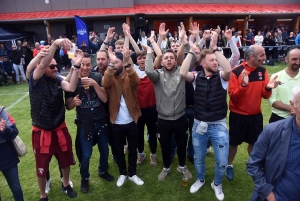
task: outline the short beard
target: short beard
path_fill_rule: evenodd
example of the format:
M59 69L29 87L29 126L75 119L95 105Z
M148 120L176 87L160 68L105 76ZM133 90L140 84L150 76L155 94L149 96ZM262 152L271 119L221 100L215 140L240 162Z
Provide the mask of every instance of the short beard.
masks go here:
M116 76L118 76L121 72L122 74L123 68L121 65L120 68L119 66L114 74Z
M300 65L297 65L295 64L291 66L292 71L296 72L299 71Z

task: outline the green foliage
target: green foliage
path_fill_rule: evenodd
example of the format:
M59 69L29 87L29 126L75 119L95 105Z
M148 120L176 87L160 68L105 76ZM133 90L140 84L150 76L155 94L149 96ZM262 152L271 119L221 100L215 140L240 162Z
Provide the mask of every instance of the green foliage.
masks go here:
M150 167L150 151L145 136L145 153L148 155L143 164L137 166L137 175L146 183L142 186L138 186L128 180L120 188L116 186L116 181L119 175L118 167L109 155L109 171L115 178L115 182L106 182L98 176L98 170L99 154L97 146L94 147L93 154L90 163L90 192L86 194L80 193L80 176L78 164L71 167L71 173L70 177L74 184L74 188L78 193L77 201L100 200L179 200L200 200L207 201L216 200L214 193L210 186L214 176L214 168L215 164L213 152L208 154L206 160L206 183L202 189L195 194L190 194L189 189L192 184L196 181L196 174L193 165L187 160L186 164L194 177L188 181L188 187L183 187L181 181L182 175L176 169L178 162L177 156L174 157L171 167L171 173L164 181L158 182L157 177L162 169L162 161L160 145L158 142L157 156L158 154L158 166L154 167ZM19 131L19 135L24 141L27 146L29 153L24 157L20 158L19 169L19 176L23 191L25 200L32 201L39 199L39 188L36 180L35 163L31 142L31 123L29 97L27 96L13 107L9 108L8 112L14 117ZM248 158L246 143L239 147L237 155L234 162L235 170L235 179L229 183L224 176L223 185L223 189L225 196L225 200L235 201L250 200L254 185L250 176L245 171ZM6 87L0 85L0 105L4 105L7 108L12 104L23 96L28 91L28 87L27 83ZM52 180L49 196L50 200L58 201L70 199L59 191L61 186L57 161L54 157L50 165L50 172ZM0 191L3 201L13 200L12 195L4 177L0 173ZM66 121L74 143L76 134L76 128L74 124L75 110L66 112ZM264 120L264 125L266 125L271 113L271 109L266 100L263 100L262 105ZM270 75L284 68L284 64L276 63L274 67L267 66ZM73 150L75 155L74 145Z

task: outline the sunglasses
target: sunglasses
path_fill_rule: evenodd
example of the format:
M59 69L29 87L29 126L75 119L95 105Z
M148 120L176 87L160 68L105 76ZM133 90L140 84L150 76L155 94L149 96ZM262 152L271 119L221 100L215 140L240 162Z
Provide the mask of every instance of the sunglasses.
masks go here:
M54 69L58 67L58 65L56 64L51 64L49 65L50 69Z

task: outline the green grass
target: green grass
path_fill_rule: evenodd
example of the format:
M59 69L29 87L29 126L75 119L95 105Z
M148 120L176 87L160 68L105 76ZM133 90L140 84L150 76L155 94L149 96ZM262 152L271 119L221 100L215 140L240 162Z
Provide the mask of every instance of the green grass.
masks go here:
M75 200L81 201L98 200L196 200L209 201L216 200L214 193L210 186L211 181L213 180L215 163L213 153L208 154L206 161L206 184L200 191L195 194L190 194L189 189L196 179L196 174L193 165L189 162L186 163L192 173L193 178L188 181L188 187L183 187L181 182L182 174L178 173L176 169L178 162L176 155L171 166L171 174L167 176L166 180L159 182L157 177L162 168L162 160L160 148L160 144L158 142L158 166L152 168L149 164L149 148L145 139L145 150L147 157L144 163L137 167L137 174L146 183L142 186L137 186L132 182L127 180L121 188L116 187L116 180L119 174L117 166L113 161L110 154L109 161L109 171L115 178L115 182L106 182L99 178L97 173L99 154L96 145L90 163L90 171L91 175L90 182L90 191L87 195L80 192L80 177L78 164L71 167L71 175L70 177L74 184L74 189L78 192L78 196ZM24 195L25 201L32 201L39 200L39 190L36 179L35 170L35 162L31 144L31 125L29 97L27 96L7 111L15 118L19 131L19 135L24 141L27 146L29 153L24 157L20 158L19 169L19 175ZM236 172L234 181L229 182L224 178L223 185L223 189L225 196L225 200L234 201L249 200L253 190L253 181L247 174L245 170L248 157L245 143L239 147L237 155L234 162ZM9 106L23 96L28 90L28 84L25 83L7 87L0 86L0 105ZM50 172L52 180L49 196L51 201L69 200L69 198L60 192L60 180L57 162L54 157L50 165ZM3 201L8 201L13 200L12 195L4 177L0 173L0 191ZM74 124L75 110L66 112L66 121L74 143L76 131L76 128ZM266 100L263 100L262 104L264 120L264 125L266 125L271 113L271 109ZM270 75L284 68L284 64L275 63L275 67L267 66Z

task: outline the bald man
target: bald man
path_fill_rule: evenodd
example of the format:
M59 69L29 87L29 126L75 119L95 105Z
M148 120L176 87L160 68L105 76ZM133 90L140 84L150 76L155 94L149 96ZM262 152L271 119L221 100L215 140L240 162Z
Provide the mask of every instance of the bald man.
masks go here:
M267 99L272 95L272 89L277 87L278 83L276 80L277 76L272 77L269 81L269 78L267 68L261 67L266 58L265 49L261 46L257 45L253 45L249 47L245 53L246 60L239 66L232 70L232 75L229 82L228 92L230 97L229 108L230 112L229 119L229 146L230 144L229 151L228 165L226 175L227 180L233 180L234 174L232 163L237 152L238 145L242 144L244 142L248 143L248 154L250 154L257 139L263 128L263 119L261 105L262 98Z

